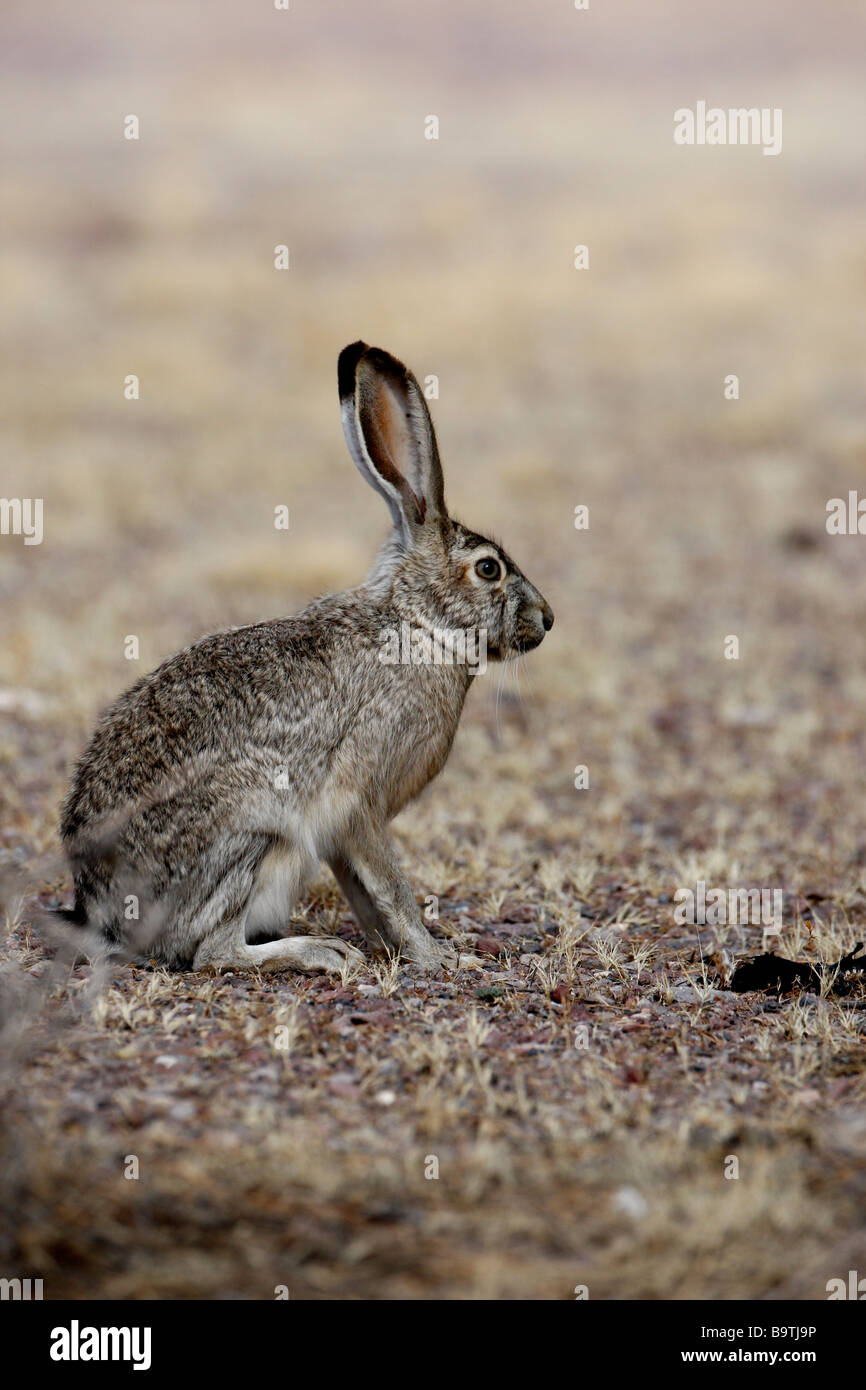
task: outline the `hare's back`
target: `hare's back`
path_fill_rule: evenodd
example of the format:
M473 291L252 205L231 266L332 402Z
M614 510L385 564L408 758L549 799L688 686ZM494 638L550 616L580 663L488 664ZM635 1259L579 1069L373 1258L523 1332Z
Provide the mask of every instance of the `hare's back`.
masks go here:
M212 634L172 657L129 689L105 711L75 772L61 823L64 838L76 835L92 817L101 817L141 799L151 788L170 796L173 782L179 787L196 780L206 769L227 761L238 762L249 751L320 738L324 714L334 703L334 663L318 623L312 632L301 618Z

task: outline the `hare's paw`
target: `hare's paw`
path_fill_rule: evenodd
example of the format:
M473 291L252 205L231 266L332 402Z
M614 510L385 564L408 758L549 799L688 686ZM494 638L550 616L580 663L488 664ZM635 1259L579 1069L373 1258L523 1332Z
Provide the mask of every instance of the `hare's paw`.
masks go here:
M438 951L440 962L443 968L451 972L462 970L483 970L488 963L469 953L459 952L451 946L439 945Z
M292 969L305 973L316 973L325 972L341 974L348 965L358 967L364 964L364 957L358 950L338 937L314 937L306 936L286 939L272 944L281 948L270 964L262 964L260 968L266 970Z
M223 954L211 951L207 960L199 960L196 968L237 969L254 969L265 973L286 972L315 973L326 972L341 974L348 968L356 968L364 963L364 956L348 943L337 937L304 937L285 938L260 944L236 943L233 949Z
M449 945L429 939L429 943L422 952L413 947L403 951L403 958L409 964L430 973L442 971L453 973L461 969L483 969L486 963L474 955L459 952Z
M460 953L458 956L458 968L468 970L484 970L489 966L490 962L483 959L470 953Z

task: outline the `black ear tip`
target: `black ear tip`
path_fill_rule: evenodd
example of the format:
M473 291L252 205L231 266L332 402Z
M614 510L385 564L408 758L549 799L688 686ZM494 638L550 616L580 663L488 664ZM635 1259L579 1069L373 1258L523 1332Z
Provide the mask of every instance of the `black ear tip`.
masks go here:
M355 383L355 373L360 359L369 349L367 344L360 339L344 348L339 355L338 362L338 383L339 393L341 398L354 393Z

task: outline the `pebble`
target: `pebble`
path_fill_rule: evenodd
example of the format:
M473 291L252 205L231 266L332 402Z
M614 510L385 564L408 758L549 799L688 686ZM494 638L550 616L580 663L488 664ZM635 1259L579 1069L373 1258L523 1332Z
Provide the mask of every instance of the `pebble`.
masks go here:
M649 1209L648 1204L642 1194L635 1187L627 1186L620 1189L614 1194L613 1203L615 1209L635 1220L639 1219L646 1215Z

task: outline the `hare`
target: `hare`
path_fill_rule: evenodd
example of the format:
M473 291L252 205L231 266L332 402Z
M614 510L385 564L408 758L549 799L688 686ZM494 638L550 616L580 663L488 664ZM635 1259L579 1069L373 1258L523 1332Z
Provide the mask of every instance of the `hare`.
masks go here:
M453 646L423 659L424 642L453 631L486 634L486 653L495 660L536 647L553 624L552 609L500 546L451 519L446 509L441 465L427 404L413 374L386 352L357 341L339 354L338 379L344 433L355 465L388 506L393 525L364 583L344 593L318 599L299 614L207 636L142 678L104 713L74 773L62 814L61 834L74 871L75 906L64 914L101 942L130 956L151 955L172 968L340 971L355 949L339 938L281 936L296 901L323 860L329 864L373 951L396 953L428 970L456 958L430 935L387 830L388 822L438 774L447 759L474 671L472 661L453 660ZM393 659L394 634L411 635L411 660Z

